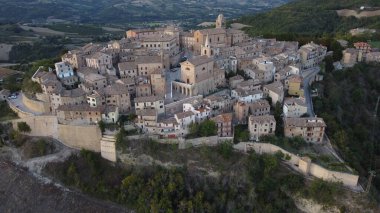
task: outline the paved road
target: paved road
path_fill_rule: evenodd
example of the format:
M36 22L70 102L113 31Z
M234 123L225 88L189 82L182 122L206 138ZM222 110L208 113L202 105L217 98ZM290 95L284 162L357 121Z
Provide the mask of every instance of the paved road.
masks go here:
M22 95L20 92L16 99L8 99L8 102L14 106L15 106L19 109L24 112L29 113L36 115L41 115L41 113L39 112L37 112L31 109L24 105L23 101L22 100Z
M316 75L320 70L320 69L321 68L317 67L312 69L306 70L302 74L304 78L303 82L305 99L307 104L308 109L308 113L310 117L314 117L315 115L312 100L310 90L311 92L310 86L310 82ZM325 133L323 140L324 145L320 147L322 152L327 153L329 153L335 157L339 162L344 163L346 162L338 155L338 154L334 149L328 136ZM349 167L347 166L345 167L351 171L354 171ZM357 187L360 188L360 186Z
M314 117L315 115L314 111L313 106L312 100L310 92L311 91L310 86L310 82L317 74L320 70L319 66L314 68L303 71L302 75L303 77L304 93L305 99L307 106L308 110L307 113L311 116L309 117Z

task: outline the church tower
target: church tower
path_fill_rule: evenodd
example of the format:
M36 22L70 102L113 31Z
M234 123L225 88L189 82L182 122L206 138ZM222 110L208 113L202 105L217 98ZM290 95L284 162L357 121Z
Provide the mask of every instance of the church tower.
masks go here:
M216 21L216 28L225 28L226 26L226 24L225 19L223 14L219 14L219 15Z
M213 55L213 51L212 51L210 42L209 35L207 34L205 42L205 44L201 46L201 54L202 56L207 55L205 56L212 57Z

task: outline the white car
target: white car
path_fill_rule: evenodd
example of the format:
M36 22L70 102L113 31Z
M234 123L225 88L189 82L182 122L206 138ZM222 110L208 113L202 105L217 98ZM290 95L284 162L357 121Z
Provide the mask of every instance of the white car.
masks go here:
M17 99L17 95L11 94L13 95L8 96L8 99Z

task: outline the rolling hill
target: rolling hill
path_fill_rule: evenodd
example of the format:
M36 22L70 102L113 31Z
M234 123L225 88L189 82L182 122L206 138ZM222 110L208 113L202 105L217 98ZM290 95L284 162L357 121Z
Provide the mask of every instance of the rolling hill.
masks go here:
M327 0L296 0L280 7L274 9L268 12L241 17L239 21L244 24L249 25L253 27L247 30L251 34L255 35L262 34L276 34L287 33L310 34L317 34L343 32L347 32L347 30L359 27L363 27L380 29L380 16L356 18L352 16L346 17L338 15L337 10L346 9L352 9L360 12L360 7L365 6L367 11L370 10L380 10L380 0L341 0L337 1Z
M84 23L115 23L138 22L147 22L173 20L192 22L204 21L215 17L220 12L225 13L225 17L238 17L244 14L250 13L251 14L276 7L288 2L290 0L271 0L267 1L263 0L196 0L192 1L182 0L65 0L0 0L0 22L4 22L8 21L15 22L20 22L43 21L49 18L68 20Z

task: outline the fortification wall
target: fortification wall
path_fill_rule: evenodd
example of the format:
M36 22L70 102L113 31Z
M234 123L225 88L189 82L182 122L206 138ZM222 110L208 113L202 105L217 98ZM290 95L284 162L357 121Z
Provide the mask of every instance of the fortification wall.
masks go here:
M96 125L86 126L64 125L58 124L57 117L55 116L34 116L30 117L27 117L11 121L14 129L17 129L17 122L26 122L31 128L31 132L26 135L33 136L51 137L58 140L67 146L78 149L86 149L97 152L100 152L100 143L102 136L100 129Z
M36 136L49 137L57 138L57 133L58 125L57 118L54 116L29 116L20 119L14 120L11 121L14 129L17 129L17 123L20 122L26 122L31 128L31 132L26 135L32 136Z
M17 113L18 117L22 118L26 118L28 117L35 116L31 113L25 112L20 109L11 102L9 101L7 101L8 105L9 105L10 109L16 113Z
M291 156L289 162L293 164L298 166L299 164L300 157L281 148L275 145L267 143L247 143L246 145L247 147L246 149L247 151L252 150L256 150L254 151L260 154L265 153L274 154L279 151L280 151L285 155Z
M310 169L310 174L314 176L325 180L332 181L342 182L345 185L352 186L356 186L358 182L358 175L356 175L345 173L335 171L331 171L324 168L316 164L312 163L311 162Z
M296 167L302 172L307 175L309 174L315 177L320 178L327 181L341 182L347 186L353 187L357 186L359 176L357 175L329 170L322 167L314 163L304 161L302 158L275 145L267 143L240 143L236 145L235 144L234 148L240 151L246 152L252 150L260 154L265 153L271 154L275 154L276 152L280 151L284 154L290 156L290 160L287 161Z
M196 147L204 145L209 146L216 146L218 143L218 136L213 136L209 137L205 137L201 138L189 139L185 140L186 145L187 144L192 144L190 145Z
M49 107L50 109L49 103L44 102L36 100L29 98L22 93L22 101L25 106L33 111L43 114L44 113L49 112Z
M101 151L101 147L100 142L102 138L102 134L99 128L95 125L88 126L84 126L64 125L58 124L58 138L61 142L70 147L78 149L85 149L90 150L95 152L99 152Z

